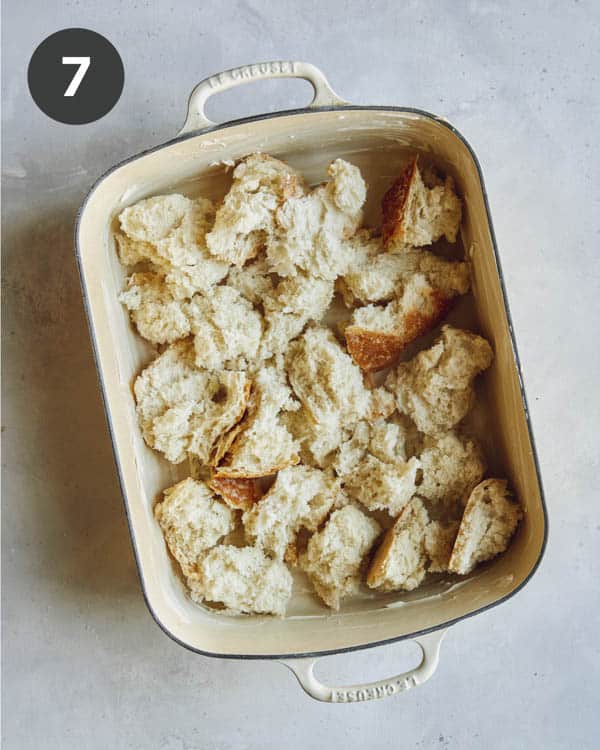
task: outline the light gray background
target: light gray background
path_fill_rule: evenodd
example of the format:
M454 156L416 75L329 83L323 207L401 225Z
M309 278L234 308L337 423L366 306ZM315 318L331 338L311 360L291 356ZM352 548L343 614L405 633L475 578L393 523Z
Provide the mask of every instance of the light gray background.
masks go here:
M3 596L3 735L5 748L160 748L164 750L339 747L496 748L590 748L599 747L600 500L598 496L600 280L600 95L600 5L596 2L304 2L249 0L234 2L37 1L4 3L3 46L4 311ZM183 121L187 94L199 79L229 66L277 58L308 60L322 67L341 96L358 103L409 105L444 114L465 134L480 156L487 183L529 398L551 519L550 541L543 565L526 589L504 606L455 626L446 638L438 674L424 687L393 699L354 706L321 706L303 695L291 675L279 664L212 660L190 654L163 635L147 612L139 589L93 363L72 246L73 216L90 184L116 161L172 137ZM126 70L125 92L114 110L94 125L71 127L51 122L33 104L26 87L26 66L35 47L48 34L66 26L85 26L108 36L121 52ZM224 95L210 109L220 119L303 104L310 93L305 84L274 82ZM334 679L379 678L400 668L406 647L398 646L328 660L321 673Z

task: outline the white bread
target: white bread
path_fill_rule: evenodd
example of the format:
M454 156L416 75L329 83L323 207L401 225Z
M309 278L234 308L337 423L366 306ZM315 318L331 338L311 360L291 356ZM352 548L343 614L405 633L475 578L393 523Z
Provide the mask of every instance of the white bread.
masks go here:
M455 192L453 178L448 175L443 182L431 171L423 175L418 166L418 157L414 157L400 176L387 191L382 200L382 231L385 247L393 252L400 252L409 247L418 247L432 244L443 236L451 243L455 243L461 220L462 204Z
M257 153L244 158L236 167L233 173L233 183L217 211L213 227L206 237L208 249L218 259L240 267L253 258L267 245L274 231L275 213L279 207L291 198L302 196L304 191L302 178L288 165L267 155Z
M423 274L430 285L450 297L467 293L470 283L469 263L447 260L425 250L408 250L398 254L386 252L381 237L375 237L365 230L360 230L348 242L352 256L352 262L349 270L340 281L340 286L346 306L352 307L358 302L364 304L390 301L401 293L403 287L415 273Z
M466 505L448 567L450 571L465 576L479 563L492 558L505 551L523 515L520 505L511 497L506 480L486 479L474 488Z
M412 275L404 285L400 296L384 306L368 305L355 310L349 326L344 331L348 350L355 362L365 371L375 371L390 366L408 344L434 327L448 311L453 297L439 289L431 286L424 275L419 273Z
M406 443L409 435L409 429L405 424L403 420L397 418L392 421L387 421L384 419L379 419L372 423L370 429L369 452L375 457L381 461L387 463L394 463L407 460L408 454Z
M264 300L274 294L276 285L271 275L266 258L262 257L255 260L241 267L234 266L230 268L226 281L226 285L235 289L250 302L254 305L258 305L263 304Z
M302 405L298 410L284 414L283 420L294 438L299 442L301 449L301 459L305 463L325 468L330 466L334 456L334 452L347 438L349 431L342 428L336 411L324 416L317 423L312 414Z
M171 345L142 372L134 384L138 420L145 440L149 446L163 453L171 463L181 463L189 453L196 455L202 462L207 463L214 444L221 435L232 428L242 417L247 405L251 382L243 372L208 371L197 368L194 363L194 348L188 341L181 341Z
M343 349L329 330L321 327L315 327L307 330L302 337L290 345L286 361L287 372L294 393L317 424L330 422L341 427L350 427L366 416L371 404L370 392L365 388L360 370Z
M318 595L331 608L337 610L343 597L356 592L360 582L360 573L363 562L381 531L379 524L352 505L348 505L333 512L323 529L315 533L310 539L305 553L300 556L299 566L306 572Z
M459 522L452 522L446 525L438 521L431 521L426 528L425 533L425 550L429 560L428 572L447 572L452 551L458 531Z
M451 511L454 506L463 507L470 492L481 479L486 468L481 451L474 441L461 438L453 431L436 437L428 436L419 455L422 471L422 480L418 490L419 494L434 503L442 503Z
M344 489L351 498L357 500L371 511L380 510L386 511L395 518L417 490L416 480L420 464L419 460L413 457L406 462L402 461L397 461L393 463L385 463L372 455L367 454L344 479Z
M297 408L298 404L293 400L291 392L285 381L285 373L272 366L266 366L258 372L253 382L250 402L247 414L242 422L230 434L223 437L221 446L217 446L215 459L218 464L215 470L215 476L248 478L267 476L299 462L299 447L282 420L282 413Z
M208 482L210 489L220 496L227 505L233 509L247 511L262 498L262 493L258 483L255 479L237 478L232 478L212 476Z
M186 301L175 299L159 274L147 272L133 274L129 277L127 288L119 297L119 301L125 305L129 311L131 319L142 337L156 345L171 343L190 334L190 325Z
M262 321L260 313L255 310L251 303L232 287L222 285L214 287L208 295L195 295L188 304L188 312L192 332L194 336L195 362L197 366L209 369L221 369L244 370L256 359L262 335Z
M333 476L318 469L302 466L296 466L284 469L278 473L275 482L261 500L244 513L242 518L247 540L252 544L262 549L272 557L278 559L283 559L288 545L294 542L297 533L302 526L314 532L328 515L332 507L344 504L344 500L338 483Z
M155 505L154 514L161 527L169 549L182 568L183 573L187 576L194 572L199 559L202 554L219 543L222 538L233 530L235 525L235 517L233 511L218 500L205 483L188 478L164 491L164 499Z
M261 346L261 356L267 358L273 355L285 352L289 342L300 335L310 320L318 321L324 316L333 296L333 282L299 273L295 276L282 279L270 295L265 295L262 301L265 317L265 330Z
M210 550L199 562L198 573L189 577L188 582L192 599L199 603L203 601L218 602L232 613L261 614L272 614L283 617L292 592L292 576L283 562L270 559L259 549L252 547L236 547L228 545L221 545Z
M375 554L367 575L367 586L381 591L412 590L421 584L426 574L428 558L425 549L425 532L430 519L422 502L418 497L414 497L410 502L406 504L392 527L386 533Z
M352 473L356 467L363 459L369 446L370 436L370 425L365 421L359 421L354 428L339 445L332 461L332 467L338 476L344 478Z
M181 195L173 194L145 199L123 210L118 217L123 234L117 238L121 260L127 265L142 262L149 262L156 271L163 275L171 293L177 299L189 298L198 291L206 292L225 277L228 271L228 264L215 259L209 252L206 245L206 234L214 219L214 207L211 201L203 198L192 200Z
M407 414L413 419L420 431L429 434L438 434L454 427L467 413L471 407L474 396L473 381L476 376L490 366L493 358L492 349L485 339L470 332L445 325L440 335L429 349L421 351L410 361L399 365L397 369L388 376L385 386L395 394L398 410Z
M359 168L338 158L328 167L329 181L315 188L306 195L292 198L283 203L277 212L277 231L267 247L267 256L273 270L282 276L293 276L300 270L323 279L332 280L346 272L351 256L345 240L356 231L362 219L362 206L366 197L366 187Z

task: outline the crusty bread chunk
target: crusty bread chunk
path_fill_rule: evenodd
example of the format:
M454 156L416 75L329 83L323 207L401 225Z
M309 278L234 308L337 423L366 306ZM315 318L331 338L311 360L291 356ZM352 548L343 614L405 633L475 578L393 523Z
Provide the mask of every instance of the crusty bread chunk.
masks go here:
M298 454L299 446L282 421L282 413L297 408L298 404L293 400L291 392L285 381L285 373L270 364L258 372L253 383L250 403L244 420L222 439L215 454L216 469L215 474L220 477L247 478L267 476L287 467L297 464L300 459Z
M294 392L314 421L318 424L331 422L331 431L334 425L349 427L365 417L370 407L371 395L364 385L361 372L328 329L320 327L315 327L307 330L302 337L290 345L286 361L288 376Z
M262 301L265 313L265 330L261 346L261 356L267 358L273 355L285 352L288 342L300 335L310 320L319 321L324 315L331 302L334 290L333 282L299 273L295 276L282 279L270 295L265 296Z
M328 167L329 181L315 188L306 195L292 198L283 203L277 212L277 230L267 249L267 255L272 269L282 276L293 276L301 270L314 276L333 281L336 277L345 273L351 260L351 254L344 240L354 234L362 219L362 207L366 197L366 187L358 167L338 158Z
M181 463L189 452L206 463L217 439L236 424L242 418L249 397L250 381L243 372L208 371L197 368L194 363L194 348L188 341L181 341L171 345L144 370L134 383L138 419L145 440L149 446L163 453L171 463Z
M375 554L367 575L367 583L369 587L383 591L406 590L410 591L420 585L426 575L428 558L425 549L425 532L430 519L422 502L418 497L414 497L410 502L406 504L394 524L386 533Z
M481 450L474 441L461 438L453 431L436 437L429 436L425 439L422 451L419 456L422 470L422 480L418 490L419 494L434 503L443 503L451 510L453 506L463 507L470 492L481 479L486 469Z
M307 574L320 598L331 608L337 610L343 597L357 591L360 581L360 571L363 562L381 531L379 524L352 505L347 505L341 509L334 511L324 528L310 538L306 551L300 558L300 566Z
M209 487L218 495L222 498L227 505L233 509L246 511L250 509L262 496L259 485L255 479L238 478L232 478L213 476L208 483Z
M425 531L425 550L429 559L429 564L428 571L432 573L439 572L447 572L454 543L457 535L459 524L458 522L452 522L448 524L444 524L439 521L431 521Z
M158 345L170 343L190 335L190 326L186 301L174 298L161 275L155 273L133 273L129 278L127 288L119 297L119 301L123 303L129 311L132 320L141 336L152 343Z
M164 499L155 506L154 511L155 516L160 525L169 549L182 568L183 573L187 576L195 571L198 560L203 553L218 544L223 537L232 531L235 525L235 517L233 511L218 500L205 483L188 478L164 491Z
M280 471L275 482L262 499L243 514L243 523L248 541L266 551L272 558L283 559L288 545L294 542L297 532L303 527L314 532L326 518L333 506L341 506L345 502L338 483L331 474L306 466L295 466Z
M209 369L221 369L244 370L256 359L262 335L262 321L260 313L255 310L251 303L233 288L224 285L214 287L208 295L195 295L189 303L188 307L191 329L194 336L195 361L197 366Z
M371 304L354 310L350 324L344 331L348 349L355 362L365 371L375 371L390 366L409 343L433 328L444 316L449 309L455 294L432 286L423 274L419 273L411 276L404 285L400 296L384 306Z
M480 562L488 560L505 551L523 515L520 505L511 497L506 480L494 479L486 479L473 490L466 505L448 567L451 572L466 575Z
M490 367L493 357L492 349L485 339L470 332L446 325L438 338L429 349L419 352L411 361L401 364L388 377L385 384L396 396L398 410L409 415L421 431L427 434L437 434L451 429L465 416L471 407L474 396L473 381L476 375Z
M290 199L302 196L304 192L302 177L288 165L268 155L256 153L243 159L236 167L233 173L233 183L217 211L213 227L206 237L207 247L215 257L230 264L242 266L249 260L257 256L270 240L274 230L275 213L280 206Z
M417 491L416 479L420 464L418 459L413 457L406 462L398 461L391 463L384 462L368 453L344 479L344 488L350 497L357 500L370 510L386 510L393 518L397 515Z
M400 254L393 254L385 251L380 237L373 237L367 232L361 230L348 241L353 255L350 269L340 281L342 295L347 306L352 307L358 302L363 304L389 301L401 294L402 288L415 273L422 274L433 288L438 289L449 298L467 293L470 285L470 275L468 263L448 260L425 250L407 250Z
M206 234L214 219L214 207L211 201L201 198L192 200L176 193L145 199L123 210L118 217L123 234L117 236L120 258L125 265L134 265L141 262L151 263L155 270L162 274L171 293L177 299L187 298L199 291L205 292L225 277L228 270L228 264L214 258L209 252L206 245Z
M385 247L394 252L402 251L408 247L419 247L432 244L443 236L452 244L456 241L461 219L462 204L455 192L453 179L449 175L443 181L431 170L426 174L422 174L418 166L418 158L415 157L385 194L382 201L382 231Z
M268 558L259 548L223 545L212 548L199 562L198 573L188 578L188 584L192 598L199 603L205 601L221 603L230 613L263 614L273 614L283 617L292 592L292 577L284 563Z

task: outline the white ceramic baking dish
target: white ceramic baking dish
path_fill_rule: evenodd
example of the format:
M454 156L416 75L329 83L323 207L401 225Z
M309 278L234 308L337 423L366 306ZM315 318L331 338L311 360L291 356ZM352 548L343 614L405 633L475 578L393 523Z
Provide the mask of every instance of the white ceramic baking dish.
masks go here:
M410 108L349 105L334 93L322 73L312 65L296 62L273 62L232 69L201 82L191 94L186 122L177 137L115 166L94 184L79 212L76 229L76 249L101 386L143 592L154 619L169 636L188 649L207 656L284 660L310 695L320 700L336 702L380 698L406 689L425 681L435 671L442 635L450 625L500 603L518 591L531 577L542 558L547 532L546 513L525 398L482 176L475 154L459 132L440 117ZM508 477L527 511L513 543L505 554L464 579L443 578L412 594L363 595L346 602L339 613L330 614L300 582L286 618L226 616L191 603L170 559L151 509L162 490L181 477L181 469L171 466L146 447L137 428L131 383L153 353L134 332L117 297L125 279L114 249L111 228L120 209L146 196L176 190L218 198L223 194L229 178L226 164L254 151L264 151L288 161L314 182L322 180L327 163L340 156L359 165L369 185L367 220L377 221L379 199L409 153L424 152L454 176L465 205L462 240L472 262L474 302L469 313L482 333L494 344L495 362L483 378L481 395L490 411L487 450L491 471ZM410 672L374 684L329 688L316 680L312 669L316 657L380 645L415 638L424 653L420 666ZM306 109L274 113L217 125L206 118L203 106L212 94L247 81L276 77L302 77L312 84L315 96Z

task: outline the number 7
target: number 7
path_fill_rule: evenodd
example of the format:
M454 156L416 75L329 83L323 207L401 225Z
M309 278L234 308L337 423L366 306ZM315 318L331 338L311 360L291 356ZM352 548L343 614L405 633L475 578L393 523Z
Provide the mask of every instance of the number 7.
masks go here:
M71 97L75 95L90 65L91 58L89 57L62 57L62 64L67 65L78 65L79 67L64 94L65 97Z

